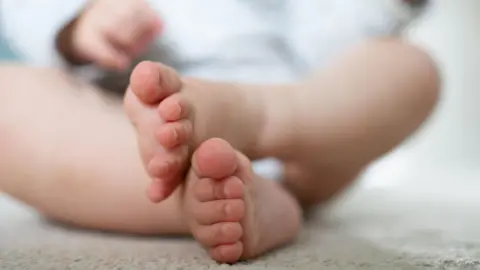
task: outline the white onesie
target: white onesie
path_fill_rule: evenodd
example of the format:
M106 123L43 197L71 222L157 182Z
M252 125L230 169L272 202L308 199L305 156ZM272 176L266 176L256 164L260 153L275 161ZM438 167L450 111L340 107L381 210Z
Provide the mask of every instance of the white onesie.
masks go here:
M278 83L294 81L320 67L337 52L354 43L369 37L389 36L398 35L416 14L416 10L399 0L188 0L150 0L151 5L159 14L165 24L165 30L148 52L141 58L165 63L174 67L183 75L228 81L241 81L253 83ZM105 78L114 78L109 81L125 83L125 74L112 74L92 66L77 68L70 67L55 50L55 38L60 29L75 17L87 4L89 0L0 0L0 15L3 32L12 49L21 55L27 63L32 65L68 68L79 76L89 80L100 81Z
M336 52L360 40L373 36L387 36L396 35L411 19L415 12L399 0L201 0L151 0L151 5L160 15L166 27L163 35L157 39L148 56L151 60L158 60L173 66L183 74L215 79L278 82L294 80L320 66ZM29 64L60 67L65 64L55 50L54 42L57 32L85 6L88 0L1 0L0 5L0 17L4 35L11 45ZM95 76L101 76L101 72L97 70Z

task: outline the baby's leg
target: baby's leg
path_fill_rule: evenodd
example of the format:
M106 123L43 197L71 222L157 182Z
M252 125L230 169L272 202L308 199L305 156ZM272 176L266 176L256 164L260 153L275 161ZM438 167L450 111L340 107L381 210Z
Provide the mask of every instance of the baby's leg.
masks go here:
M131 121L136 125L144 163L153 180L150 196L153 201L162 201L179 183L188 165L189 156L200 143L212 137L222 138L250 158L277 157L286 162L286 184L305 205L327 200L351 183L365 166L396 146L419 127L434 107L438 94L438 76L432 60L421 50L397 40L373 40L353 47L335 59L311 79L295 85L265 86L230 84L180 78L173 70L160 64L144 63L136 68L131 79L131 89L128 93L125 102Z
M62 221L90 228L145 234L170 233L185 233L189 231L181 213L177 194L159 205L152 205L144 194L150 180L143 168L137 149L135 133L122 110L121 101L110 100L100 95L98 90L91 86L82 84L60 71L28 68L19 66L1 66L0 74L0 190L30 205L50 217Z
M318 203L330 198L351 183L366 165L392 149L413 133L425 120L434 107L438 98L439 78L435 65L429 56L419 49L398 40L374 40L353 47L335 60L323 70L319 71L315 77L296 88L274 114L285 120L279 122L272 130L277 129L283 125L283 133L286 143L266 149L265 154L281 157L287 161L286 184L303 203L308 204ZM268 142L278 140L278 135L266 131L276 139L263 138ZM284 111L288 106L289 112Z
M229 84L179 78L170 68L158 64L144 63L137 67L131 79L131 89L128 93L125 102L131 120L136 126L145 164L154 181L151 190L151 199L162 201L180 182L181 176L187 167L190 154L203 142L213 137L224 139L236 149L226 151L232 153L238 151L251 158L272 156L283 159L287 165L285 185L302 204L311 205L328 199L346 187L367 164L393 148L418 128L432 110L437 98L438 79L435 67L430 58L418 49L395 40L369 42L353 48L337 59L312 79L295 85L273 86L260 86ZM199 241L210 248L220 244L220 249L211 249L212 257L220 261L234 261L240 257L247 258L260 254L274 247L287 243L285 239L270 238L259 240L260 248L243 247L251 243L248 239L236 240L239 234L229 233L229 238L216 234L220 223L228 220L239 224L247 237L264 234L262 226L249 226L253 217L259 220L275 220L283 214L270 218L268 212L259 211L256 204L243 199L245 208L242 215L215 220L205 221L206 214L226 214L218 208L204 209L192 183L209 182L208 188L214 193L228 182L224 177L234 176L241 180L246 188L257 189L252 183L266 183L247 171L248 166L237 161L231 163L240 167L240 174L228 173L217 176L194 169L187 182L186 209L207 211L203 213L187 213L192 230ZM263 205L279 203L292 206L277 186L263 185L258 193L270 194ZM213 153L212 147L199 147L198 153ZM220 170L223 159L217 154L216 170ZM295 231L289 227L283 233L287 236L295 235ZM284 213L284 218L293 218L295 210ZM203 227L205 222L213 222L212 226ZM206 232L213 233L204 238ZM223 249L227 254L220 254Z

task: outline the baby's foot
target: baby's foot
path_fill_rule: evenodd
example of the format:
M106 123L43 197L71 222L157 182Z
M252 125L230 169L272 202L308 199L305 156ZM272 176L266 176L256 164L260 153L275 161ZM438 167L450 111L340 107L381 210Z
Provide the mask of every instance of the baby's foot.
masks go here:
M168 197L183 179L193 150L202 142L213 137L219 137L225 139L237 148L244 151L249 147L255 150L255 144L262 125L264 108L259 102L259 92L246 91L230 84L222 84L190 79L181 79L173 69L160 64L149 62L143 62L136 67L131 77L130 86L125 98L125 105L127 113L131 121L135 125L138 135L138 141L143 162L149 174L154 180L149 189L149 196L152 201L158 202Z
M188 176L184 194L184 207L186 216L194 237L208 250L211 257L218 262L232 263L242 259L249 259L286 244L294 239L299 231L301 222L301 211L295 199L276 183L271 181L265 180L253 174L250 161L242 154L230 146L226 141L219 139L210 139L199 146L193 155L191 169Z

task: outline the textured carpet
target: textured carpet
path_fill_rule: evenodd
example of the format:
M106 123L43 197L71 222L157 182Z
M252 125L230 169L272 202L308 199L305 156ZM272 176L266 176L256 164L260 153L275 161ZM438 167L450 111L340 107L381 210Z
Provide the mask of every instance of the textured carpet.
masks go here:
M220 269L380 269L480 269L480 207L478 196L461 194L430 194L397 189L393 190L375 190L356 192L336 204L332 209L324 211L307 224L302 234L294 245L274 252L256 260L235 265L218 265L210 260L199 246L189 239L149 238L140 238L84 231L64 227L41 219L27 208L0 195L0 269L139 269L181 269L185 270Z

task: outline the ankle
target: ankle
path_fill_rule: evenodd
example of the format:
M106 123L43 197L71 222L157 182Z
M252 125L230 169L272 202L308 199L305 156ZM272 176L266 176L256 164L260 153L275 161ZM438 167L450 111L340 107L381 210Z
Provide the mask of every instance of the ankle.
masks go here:
M284 164L284 174L283 185L297 200L304 209L314 206L321 205L329 202L334 199L348 189L352 184L360 176L364 169L364 167L353 166L345 164L343 166L327 165L315 162L309 163L289 162Z
M294 139L293 133L295 121L295 114L293 108L295 86L288 86L269 86L261 89L261 94L257 95L261 101L263 119L261 128L257 136L256 153L258 154L257 158L274 157L283 158L290 155L287 153L294 152L292 148Z

